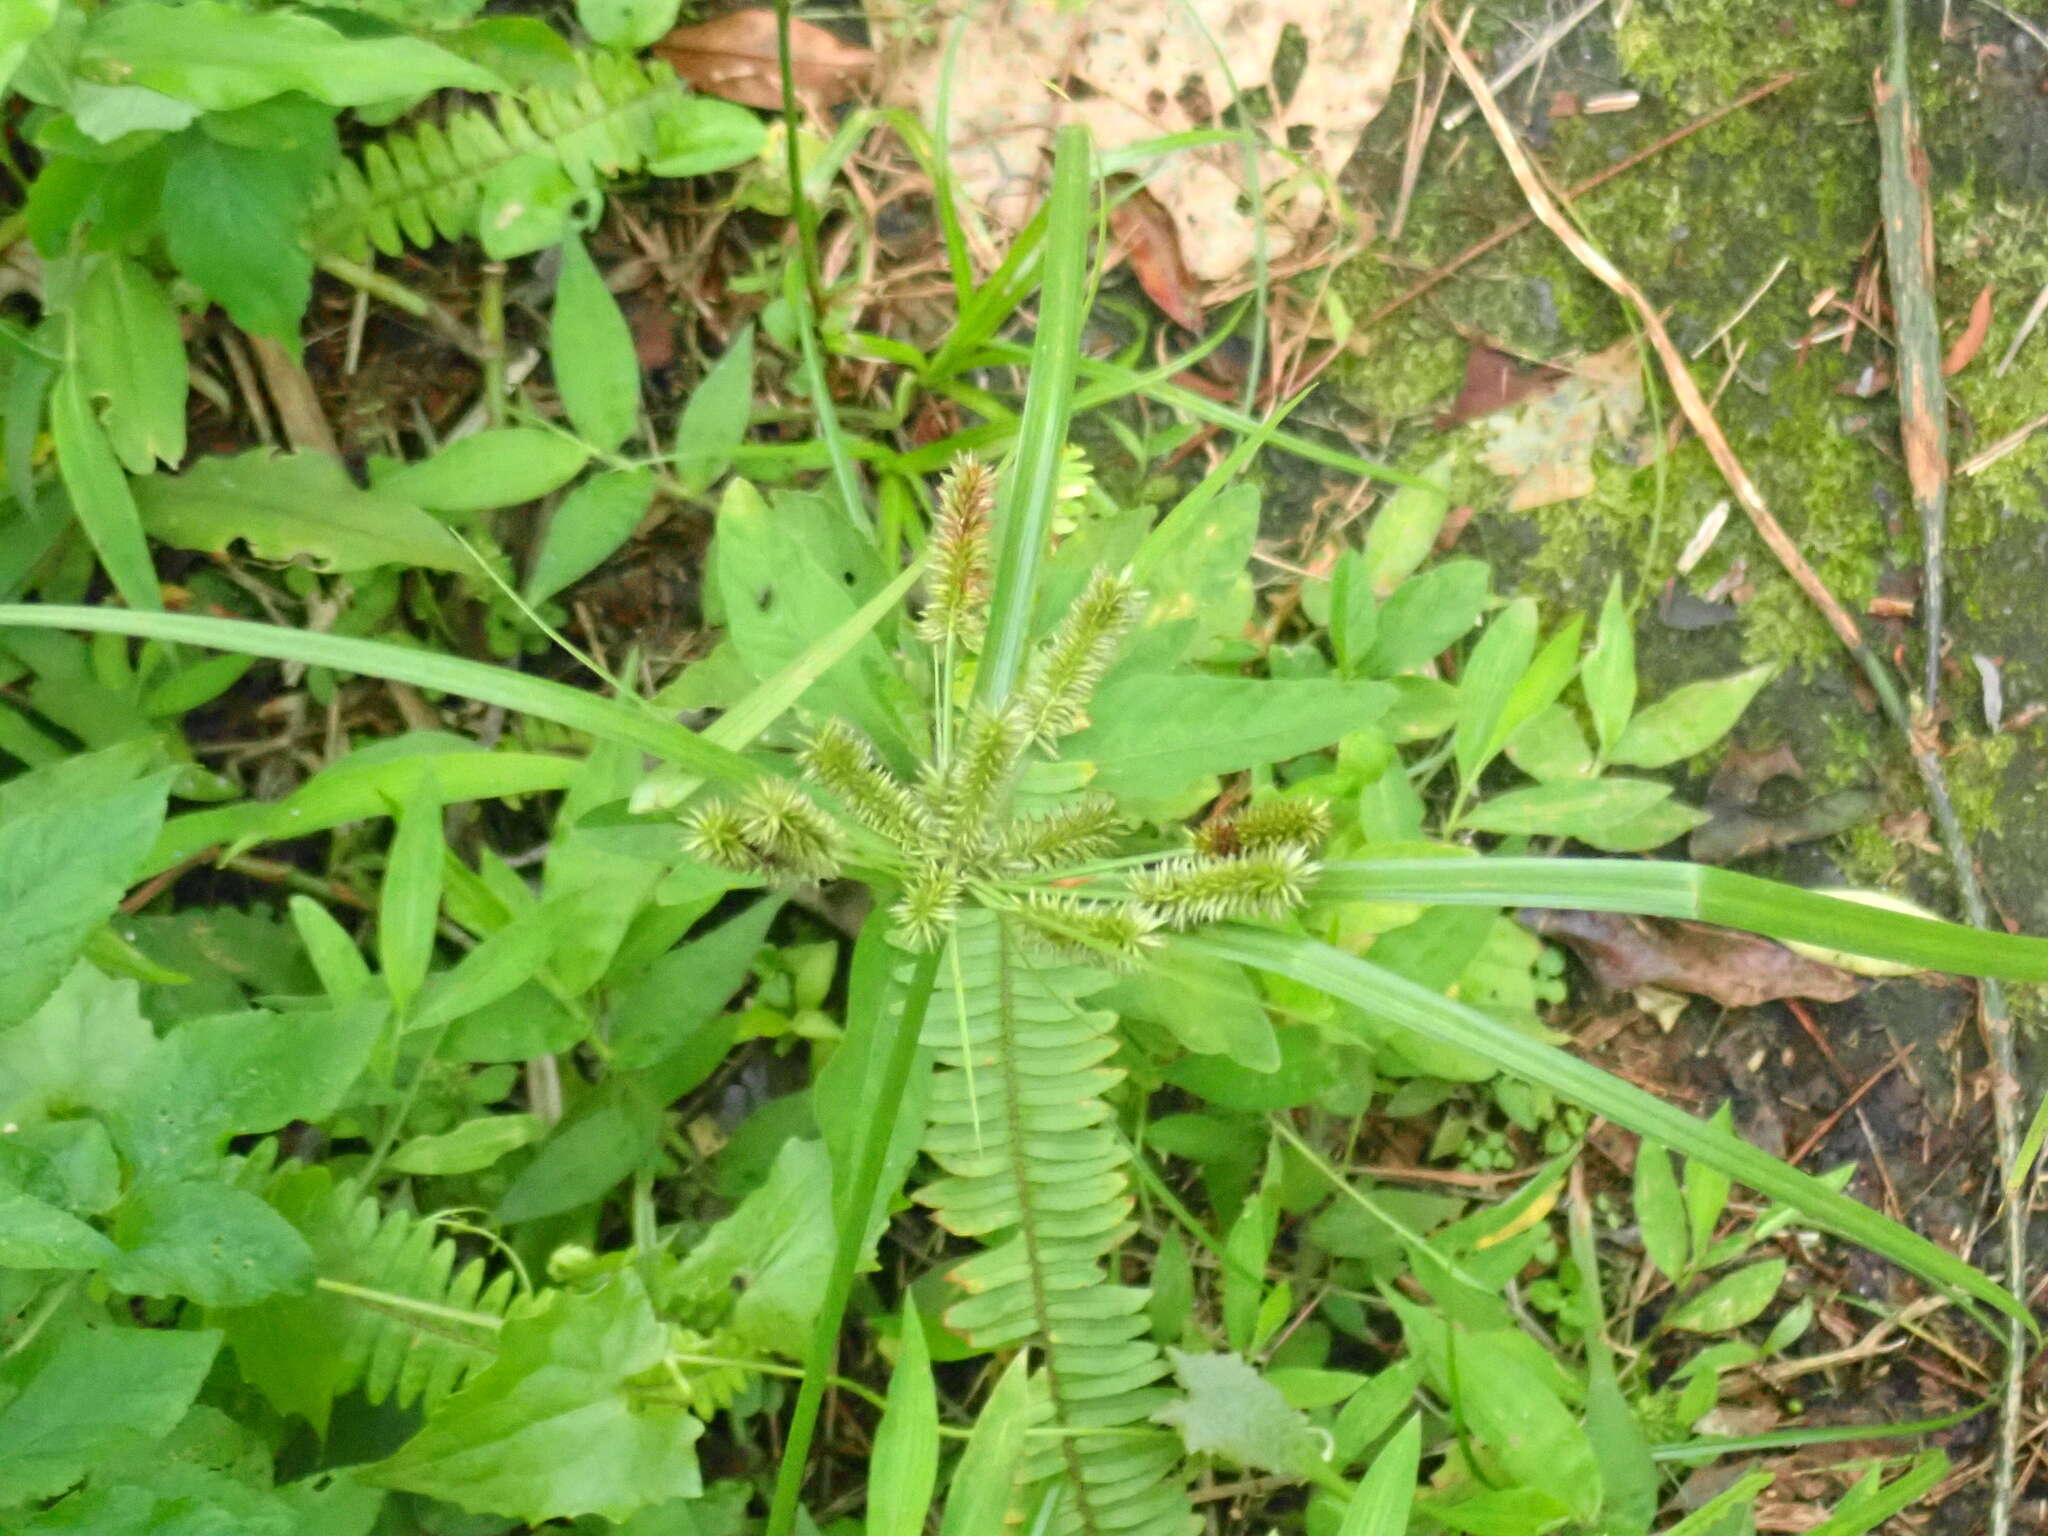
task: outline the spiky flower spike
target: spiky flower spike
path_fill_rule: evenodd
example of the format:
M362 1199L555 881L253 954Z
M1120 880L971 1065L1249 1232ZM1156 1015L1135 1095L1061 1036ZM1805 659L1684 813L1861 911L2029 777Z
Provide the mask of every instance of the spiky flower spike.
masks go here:
M1194 856L1170 860L1134 875L1128 885L1133 894L1156 909L1170 927L1184 929L1229 919L1282 917L1304 904L1316 866L1307 850L1293 845L1281 845L1228 857Z
M1030 892L1017 915L1023 920L1020 929L1063 958L1124 969L1135 967L1159 942L1160 915L1140 903L1125 901L1100 902L1085 900L1063 892L1041 889Z
M926 608L917 625L917 636L934 645L953 639L972 649L978 646L985 628L991 564L990 531L994 492L994 474L980 459L964 454L956 459L940 488L938 517L931 534Z
M800 761L811 778L833 794L858 821L900 845L914 844L929 832L929 816L913 793L882 766L869 742L849 726L835 719L820 729L800 753Z
M925 953L941 946L957 918L961 884L958 875L949 867L934 861L914 867L905 879L902 895L890 910L897 924L893 937L912 952Z
M1091 793L1065 807L1013 822L1004 834L996 855L1004 864L1027 870L1045 869L1065 864L1085 862L1106 852L1115 838L1127 825L1111 797Z
M960 856L976 855L985 847L987 825L1002 806L1004 795L1028 743L1022 720L1013 708L994 711L976 707L967 714L953 758L942 771L928 774L921 788L923 798L949 850Z
M741 828L746 843L770 865L802 879L824 879L836 873L840 862L837 830L827 815L796 785L784 779L764 776L748 788L737 802Z
M1196 847L1203 855L1224 856L1240 852L1291 846L1312 852L1320 848L1332 827L1328 803L1313 797L1299 796L1285 799L1269 799L1197 828L1194 835Z
M1130 574L1099 571L1039 653L1022 694L1022 709L1032 739L1047 747L1079 728L1096 684L1115 655L1120 639L1139 614L1143 599Z
M745 833L742 814L731 801L719 800L707 803L685 814L682 819L682 842L687 852L709 863L734 872L752 874L762 872L764 860L749 844Z

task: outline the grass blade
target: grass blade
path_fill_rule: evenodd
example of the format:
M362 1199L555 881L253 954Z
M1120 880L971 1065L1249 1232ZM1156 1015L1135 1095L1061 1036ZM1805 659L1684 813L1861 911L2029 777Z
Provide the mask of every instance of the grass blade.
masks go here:
M1970 1296L2034 1327L2026 1305L1974 1267L1916 1233L1724 1131L1511 1026L1331 946L1297 936L1226 927L1181 941L1193 950L1284 976L1425 1036L1482 1055L1512 1075L1544 1087L1624 1127L1707 1163L1764 1195L1792 1206L1809 1220L1917 1274L1946 1291Z
M1085 128L1069 125L1058 133L1049 199L1037 333L1032 347L1030 377L1014 458L1001 482L995 518L999 543L988 628L976 677L976 698L984 704L1001 704L1013 687L1024 657L1073 405L1075 364L1085 310L1090 191L1089 142Z
M1337 862L1326 866L1316 892L1319 899L1392 901L1458 905L1545 906L1695 920L1922 968L2021 981L2048 981L2048 939L2003 934L1881 909L1725 870L1677 862L1529 857Z
M615 742L638 747L703 776L732 783L749 783L757 774L742 757L638 705L604 697L501 667L389 643L210 616L137 612L88 607L0 604L0 628L49 628L121 634L328 667L340 672L388 679L495 704Z

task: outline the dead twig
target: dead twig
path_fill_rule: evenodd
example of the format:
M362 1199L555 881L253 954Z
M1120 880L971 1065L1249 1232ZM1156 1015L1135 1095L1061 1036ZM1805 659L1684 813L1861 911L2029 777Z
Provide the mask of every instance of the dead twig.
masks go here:
M1968 922L1982 929L1991 924L1967 839L1954 812L1935 750L1944 630L1945 530L1949 473L1946 388L1934 289L1934 239L1929 195L1930 165L1922 147L1910 87L1906 0L1891 0L1889 60L1873 84L1881 154L1880 185L1892 303L1897 323L1896 361L1901 439L1909 486L1923 531L1925 641L1924 699L1909 735L1939 823ZM2027 1202L2008 1186L2020 1152L2019 1087L2010 1013L2001 985L1988 977L1979 984L1980 1017L1992 1071L1993 1118L2004 1200L2005 1285L2016 1297L2027 1293ZM2017 1318L2009 1321L1989 1524L1992 1536L2008 1536L2014 1496L2027 1335Z
M1705 114L1606 169L1571 186L1561 194L1561 201L1569 204L1738 111L1777 92L1802 77L1804 72L1784 72L1723 106ZM1503 226L1429 273L1424 279L1367 316L1360 324L1361 333L1384 320L1537 222L1536 216L1531 212Z

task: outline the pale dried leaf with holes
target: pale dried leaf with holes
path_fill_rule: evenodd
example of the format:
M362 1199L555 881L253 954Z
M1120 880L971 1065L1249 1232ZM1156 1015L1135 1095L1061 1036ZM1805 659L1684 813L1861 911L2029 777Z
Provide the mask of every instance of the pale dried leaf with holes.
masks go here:
M1594 489L1593 454L1603 430L1626 443L1643 408L1641 364L1633 338L1567 366L1570 370L1554 384L1524 398L1512 414L1503 413L1491 420L1491 439L1481 458L1489 470L1514 480L1508 509L1522 511L1586 496ZM1635 460L1634 446L1623 449Z
M965 14L948 109L954 166L963 200L988 211L1002 232L1019 229L1041 200L1052 133L1063 122L1085 122L1101 150L1212 125L1237 93L1268 92L1276 112L1261 125L1274 148L1263 154L1259 174L1267 218L1267 254L1279 260L1308 239L1329 209L1324 182L1340 172L1392 88L1413 14L1413 0L1093 0L1083 8L1036 0L943 0L909 9L907 0L867 0L876 36L904 39L885 52L885 96L935 121L949 34ZM1256 241L1241 143L1174 152L1146 170L1149 189L1172 215L1184 258L1197 279L1213 283L1237 276L1252 264ZM1300 60L1299 74L1284 102L1273 88L1276 60L1284 53Z

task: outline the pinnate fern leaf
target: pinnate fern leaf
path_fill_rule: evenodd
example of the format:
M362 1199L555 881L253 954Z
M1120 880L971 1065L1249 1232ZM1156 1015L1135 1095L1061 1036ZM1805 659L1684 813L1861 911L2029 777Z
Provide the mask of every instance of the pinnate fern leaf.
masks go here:
M966 1295L946 1312L946 1322L984 1350L1030 1347L1043 1366L1034 1381L1035 1418L1058 1434L1038 1439L1025 1467L1019 1508L1035 1511L1048 1482L1062 1483L1053 1530L1095 1536L1179 1536L1192 1522L1175 1437L1149 1429L1148 1419L1170 1396L1157 1385L1167 1366L1148 1334L1145 1290L1111 1283L1107 1262L1133 1229L1124 1150L1105 1096L1124 1076L1113 1065L1115 1015L1084 1009L1081 1000L1109 983L1108 974L1020 945L1005 916L979 909L960 916L942 978L923 1036L938 1060L924 1149L946 1175L917 1193L947 1230L986 1244L949 1274Z
M696 175L741 163L758 153L764 134L759 119L741 107L691 93L665 63L594 53L578 58L579 79L572 86L536 88L383 136L340 167L314 202L310 231L314 248L361 260L371 249L390 257L446 239L489 234L481 224L517 199L551 186L571 199L610 178L640 172L666 176ZM520 253L485 239L496 255Z
M370 1402L431 1407L455 1392L471 1373L490 1363L496 1351L491 1319L502 1318L514 1299L514 1276L506 1268L493 1273L480 1257L461 1262L457 1247L435 1223L408 1212L382 1209L375 1199L336 1185L327 1167L294 1164L273 1175L259 1156L242 1165L234 1180L262 1195L302 1233L313 1251L319 1277L352 1288L346 1293L319 1287L303 1295L273 1298L257 1306L222 1312L213 1320L225 1329L243 1375L282 1412L298 1412L323 1433L334 1397L359 1389Z

